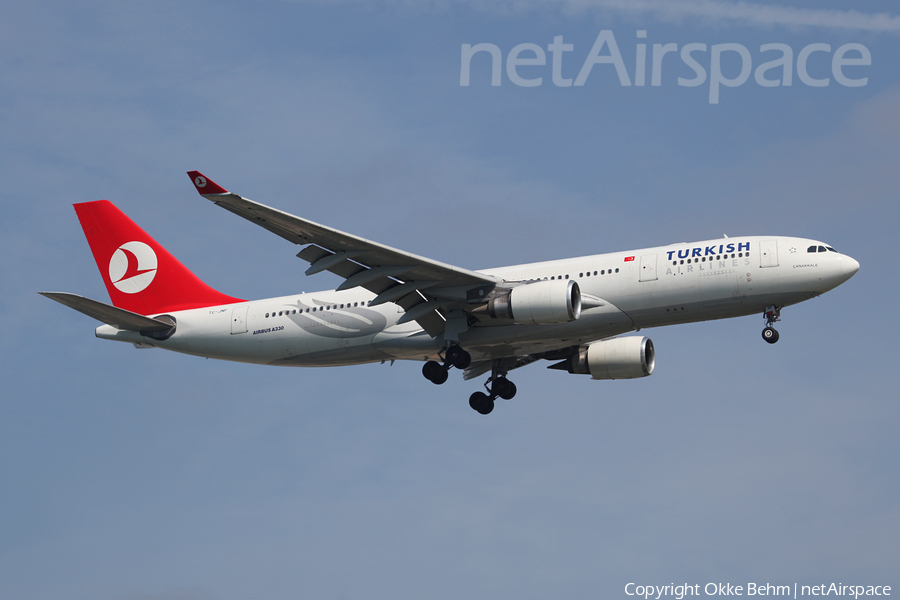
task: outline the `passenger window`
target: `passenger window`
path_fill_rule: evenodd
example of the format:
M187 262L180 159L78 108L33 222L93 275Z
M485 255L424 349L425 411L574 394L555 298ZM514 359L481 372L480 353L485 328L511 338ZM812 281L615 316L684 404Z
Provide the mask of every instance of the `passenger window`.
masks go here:
M565 279L569 279L569 275L567 273L565 276Z
M598 274L597 271L595 271L592 273L596 276Z
M579 273L579 278L583 277L583 273Z
M269 313L265 313L265 318L268 318L269 317Z
M616 274L617 272L618 274L619 270L617 267L615 270Z
M553 276L552 275L550 279L552 280L555 280L555 277Z

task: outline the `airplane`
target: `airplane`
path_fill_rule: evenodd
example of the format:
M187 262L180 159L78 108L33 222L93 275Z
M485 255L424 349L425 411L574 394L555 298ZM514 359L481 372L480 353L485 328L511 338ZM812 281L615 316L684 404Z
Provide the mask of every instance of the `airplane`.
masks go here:
M816 297L844 283L858 271L860 263L821 241L792 237L766 236L734 237L480 270L464 269L382 245L255 202L228 191L196 170L187 172L200 196L303 248L296 256L309 263L307 276L329 270L344 280L333 290L248 301L223 294L204 283L107 199L73 205L113 305L65 292L38 292L104 323L95 329L95 337L216 359L279 366L339 366L399 360L421 361L424 378L438 385L447 381L451 368L462 370L466 381L489 373L484 388L471 394L469 404L478 414L490 414L497 398L512 399L518 391L508 372L543 359L554 363L547 367L600 380L641 378L653 373L656 357L653 342L645 336L622 336L645 328L761 314L766 322L761 336L770 344L780 339L775 327L783 308Z

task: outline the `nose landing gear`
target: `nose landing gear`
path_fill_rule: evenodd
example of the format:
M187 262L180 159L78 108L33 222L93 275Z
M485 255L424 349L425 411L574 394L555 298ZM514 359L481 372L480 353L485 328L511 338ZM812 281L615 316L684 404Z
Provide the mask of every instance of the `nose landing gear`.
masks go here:
M766 326L762 332L762 336L765 341L771 344L776 343L779 339L779 332L771 326L776 322L780 321L780 307L773 305L771 305L765 308L764 316L766 320Z

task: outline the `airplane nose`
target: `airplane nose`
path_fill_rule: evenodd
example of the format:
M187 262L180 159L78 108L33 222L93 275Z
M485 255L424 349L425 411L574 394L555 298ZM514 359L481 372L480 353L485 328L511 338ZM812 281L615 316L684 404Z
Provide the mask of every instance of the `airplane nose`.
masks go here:
M844 274L847 278L851 277L859 270L860 266L859 262L852 258L848 256L842 256L841 260L842 264L842 269Z

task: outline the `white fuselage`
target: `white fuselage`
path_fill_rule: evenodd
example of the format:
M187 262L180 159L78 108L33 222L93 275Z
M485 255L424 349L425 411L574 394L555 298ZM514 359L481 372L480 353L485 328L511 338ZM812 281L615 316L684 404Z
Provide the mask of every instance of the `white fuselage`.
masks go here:
M564 278L577 281L583 295L595 296L601 305L583 311L579 319L558 325L519 325L488 318L459 335L459 342L476 360L518 356L564 348L644 328L758 314L768 306L788 306L817 296L847 281L860 267L854 259L829 249L819 241L789 237L737 237L490 269L480 271L510 281ZM396 325L404 310L392 303L368 307L375 295L360 287L346 291L324 291L167 313L177 321L176 331L169 339L157 340L104 325L95 330L98 337L142 344L205 357L244 362L288 366L335 366L397 359L420 360L434 359L444 346L443 335L433 339L414 322Z

